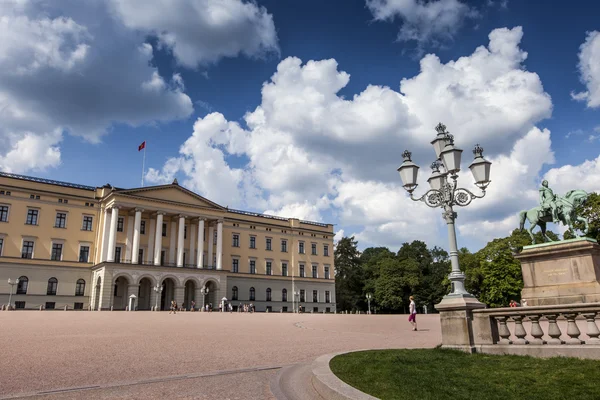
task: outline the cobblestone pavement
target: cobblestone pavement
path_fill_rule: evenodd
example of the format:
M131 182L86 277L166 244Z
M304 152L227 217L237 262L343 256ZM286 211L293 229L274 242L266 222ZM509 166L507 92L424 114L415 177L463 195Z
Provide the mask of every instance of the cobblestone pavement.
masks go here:
M103 312L24 311L20 312L0 312L0 399L26 397L56 399L137 398L270 399L269 382L282 366L311 361L320 355L332 352L373 348L406 348L433 347L442 342L438 315L418 315L419 331L413 333L405 315L343 315L258 313L254 314L185 312L174 315L163 312Z

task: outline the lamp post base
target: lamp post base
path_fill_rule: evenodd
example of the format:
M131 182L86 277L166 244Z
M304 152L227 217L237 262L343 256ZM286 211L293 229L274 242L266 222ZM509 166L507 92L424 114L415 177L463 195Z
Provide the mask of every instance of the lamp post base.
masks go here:
M473 321L473 310L478 309L486 308L486 305L478 301L475 297L470 294L453 293L446 296L435 307L440 313L440 319L442 335L442 347L456 349L471 353L475 352L472 323Z

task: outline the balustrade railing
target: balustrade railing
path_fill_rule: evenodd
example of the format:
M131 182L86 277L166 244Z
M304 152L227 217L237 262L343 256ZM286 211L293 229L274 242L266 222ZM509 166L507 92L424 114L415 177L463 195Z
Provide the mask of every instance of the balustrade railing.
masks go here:
M163 263L159 265L155 265L154 263L150 262L139 262L135 263L130 259L119 259L121 260L110 261L112 262L104 261L102 263L113 264L124 264L137 265L149 267L162 267L179 268L202 269L206 269L211 270L216 269L216 266L209 266L205 265L200 267L194 264L185 264L181 266L178 266L177 263Z
M600 344L600 332L596 320L600 315L600 303L586 303L580 304L542 306L473 310L474 319L489 318L491 326L490 332L492 337L493 344L502 345L567 345ZM562 339L563 333L559 325L559 320L563 326L566 319L566 334L568 338ZM586 325L585 332L588 338L582 338L582 333L578 324ZM474 331L475 336L486 336L484 332ZM514 323L514 328L512 333L508 322ZM485 325L475 324L476 329ZM548 325L545 333L541 321L544 326Z

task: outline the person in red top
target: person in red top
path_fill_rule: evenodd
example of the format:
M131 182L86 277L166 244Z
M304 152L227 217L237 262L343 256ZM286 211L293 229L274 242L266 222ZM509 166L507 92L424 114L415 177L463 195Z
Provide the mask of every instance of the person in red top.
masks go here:
M515 300L511 300L509 306L512 307L517 307L518 305Z

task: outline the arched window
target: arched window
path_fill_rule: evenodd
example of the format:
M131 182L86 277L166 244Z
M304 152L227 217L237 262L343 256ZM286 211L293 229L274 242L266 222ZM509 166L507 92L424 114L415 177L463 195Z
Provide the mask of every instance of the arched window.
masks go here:
M266 301L271 301L271 293L272 293L270 288L267 288L266 291Z
M56 295L57 291L58 280L55 278L53 277L48 280L47 293L47 295Z
M18 278L18 282L16 294L27 294L28 284L28 279L26 276L22 276Z
M251 287L249 291L249 300L251 301L255 301L255 288L253 287Z
M232 300L238 300L238 290L237 286L234 286L232 289Z
M283 302L287 302L287 289L283 288L285 289L282 289L282 300Z
M85 284L86 284L84 279L78 279L76 283L76 287L75 296L84 296L85 288Z

